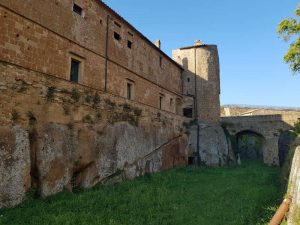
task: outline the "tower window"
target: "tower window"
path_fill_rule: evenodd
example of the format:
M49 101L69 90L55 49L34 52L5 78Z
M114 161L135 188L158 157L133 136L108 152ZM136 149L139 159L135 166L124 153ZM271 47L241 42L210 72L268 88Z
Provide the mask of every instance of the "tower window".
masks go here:
M127 46L130 50L132 47L132 42L130 41L127 42Z
M159 64L161 68L162 66L162 59L163 61L162 57L159 57Z
M74 3L73 6L73 12L74 12L80 15L81 16L83 16L83 9L78 5Z
M133 87L132 83L127 83L127 99L132 100L132 85Z
M190 82L190 78L188 76L187 81L188 82Z
M122 40L121 39L120 33L119 35L117 32L114 32L114 39L118 41Z
M185 108L184 107L183 112L184 117L191 118L193 117L193 109L191 108Z
M71 59L71 63L70 78L71 81L74 82L78 83L79 81L79 76L80 66L80 62L74 59Z

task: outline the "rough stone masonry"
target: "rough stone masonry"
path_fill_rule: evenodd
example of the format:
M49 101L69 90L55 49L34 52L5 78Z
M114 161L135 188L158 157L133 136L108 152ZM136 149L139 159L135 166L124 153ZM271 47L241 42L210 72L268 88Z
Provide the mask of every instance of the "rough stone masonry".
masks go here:
M213 45L205 45L198 42L192 46L175 50L172 59L160 50L160 45L156 46L119 15L101 1L69 0L33 0L29 1L17 0L12 1L0 0L0 169L0 207L13 207L22 202L29 188L34 188L42 198L67 189L71 191L77 188L90 187L98 183L110 183L168 169L177 166L185 166L188 162L188 157L199 156L202 162L214 166L223 165L234 158L228 150L226 138L219 124L220 102L219 104L220 84L219 61L217 47Z

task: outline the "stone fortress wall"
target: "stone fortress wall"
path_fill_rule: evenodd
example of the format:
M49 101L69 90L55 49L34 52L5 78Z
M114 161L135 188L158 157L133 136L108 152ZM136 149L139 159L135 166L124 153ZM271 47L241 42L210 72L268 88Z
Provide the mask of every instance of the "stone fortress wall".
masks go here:
M214 146L215 139L206 132L199 132L200 125L191 127L185 125L198 120L218 129L219 105L219 69L216 46L195 46L198 57L188 56L190 63L196 60L198 74L205 73L196 83L197 93L188 93L183 89L191 85L181 78L189 73L184 60L173 60L164 53L119 15L102 2L97 0L92 1L76 0L14 1L0 0L0 93L0 207L13 207L24 200L26 191L30 188L35 188L42 197L54 194L66 188L70 190L80 187L90 187L98 183L115 182L174 167L187 165L191 150L197 152L204 145L203 162L214 165L225 164L226 160L218 160L227 156L223 145ZM187 101L191 107L197 105L198 115L194 107L192 118L183 117L183 111ZM78 80L70 81L74 61L78 66ZM209 136L209 143L197 144L199 134ZM174 57L176 59L182 54L178 50ZM213 127L210 132L215 135Z
M73 0L55 1L44 1L34 0L29 3L21 0L11 1L1 0L1 30L7 31L1 33L1 60L19 65L29 69L69 80L70 74L70 63L72 58L78 60L82 65L79 83L93 88L111 93L119 96L126 97L126 87L128 80L134 84L134 100L159 108L159 95L164 96L162 108L167 111L175 112L175 98L182 99L181 90L181 74L182 68L155 46L151 44L137 31L105 5L96 1L88 1L79 0L75 3L81 6L84 13L84 17L77 14L72 11ZM114 38L115 33L120 34L120 41ZM127 45L129 40L132 44L131 49ZM169 104L172 97L174 104Z

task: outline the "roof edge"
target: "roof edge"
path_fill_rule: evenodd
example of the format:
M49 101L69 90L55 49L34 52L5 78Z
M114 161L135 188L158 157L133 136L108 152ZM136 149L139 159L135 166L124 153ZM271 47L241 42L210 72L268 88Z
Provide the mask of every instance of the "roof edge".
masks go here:
M173 59L160 49L152 42L145 36L132 25L124 18L114 10L101 0L95 0L98 4L102 5L110 12L115 16L122 21L133 30L143 39L161 54L166 57L169 61L179 68L179 69L184 70L184 68L179 64L175 61Z

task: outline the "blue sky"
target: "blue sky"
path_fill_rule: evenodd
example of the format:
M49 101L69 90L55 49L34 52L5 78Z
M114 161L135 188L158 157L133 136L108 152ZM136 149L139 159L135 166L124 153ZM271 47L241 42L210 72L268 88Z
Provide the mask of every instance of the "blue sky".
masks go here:
M149 1L133 0L122 1L118 0L106 0L104 1L152 41L160 38L162 42L162 50L171 56L172 49L192 45L195 40L199 39L206 44L218 44L221 67L221 104L241 104L296 107L300 107L300 75L293 75L289 69L288 65L283 62L283 56L288 48L288 44L283 42L276 33L277 25L283 18L293 16L295 9L299 2L295 0L183 0L153 0Z

